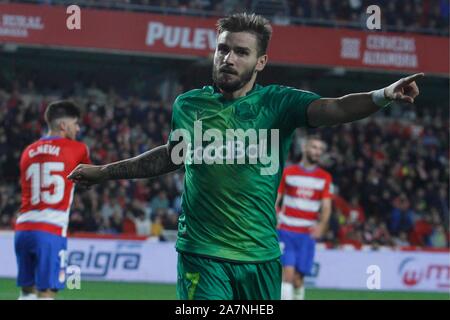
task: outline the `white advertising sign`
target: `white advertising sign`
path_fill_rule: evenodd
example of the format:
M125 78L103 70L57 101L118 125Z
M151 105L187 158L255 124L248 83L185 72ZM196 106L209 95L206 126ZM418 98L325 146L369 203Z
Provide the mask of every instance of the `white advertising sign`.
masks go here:
M405 252L388 250L378 251L336 250L321 249L316 251L313 275L306 278L307 285L319 288L328 288L369 290L373 289L390 290L450 292L450 252L437 253L418 251ZM162 242L130 240L86 239L68 238L67 266L75 265L80 267L82 279L89 280L122 281L177 283L176 267L177 253L172 242ZM0 277L16 278L17 270L14 249L14 233L0 233Z

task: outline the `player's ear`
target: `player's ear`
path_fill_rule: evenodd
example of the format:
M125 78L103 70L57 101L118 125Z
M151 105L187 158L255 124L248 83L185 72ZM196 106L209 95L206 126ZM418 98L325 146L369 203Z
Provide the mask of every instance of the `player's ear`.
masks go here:
M306 151L307 145L307 141L302 141L301 144L301 151L303 155Z
M65 119L60 119L57 124L59 131L61 131L62 132L67 130L67 123Z
M258 57L257 62L255 69L257 72L261 72L264 68L266 65L268 61L268 56L269 55L265 54Z

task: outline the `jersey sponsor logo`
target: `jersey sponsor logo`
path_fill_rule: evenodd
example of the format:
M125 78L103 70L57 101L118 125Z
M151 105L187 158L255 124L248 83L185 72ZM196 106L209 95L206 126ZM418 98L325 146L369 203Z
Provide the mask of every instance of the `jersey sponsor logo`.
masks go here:
M206 165L228 164L261 164L260 175L273 175L278 173L279 167L279 129L248 129L244 131L243 129L226 129L224 134L220 129L211 128L204 131L201 119L194 122L194 132L192 137L188 130L184 129L178 129L174 130L170 137L171 143L174 143L171 154L172 161L176 164L182 164L183 162L189 165L208 164Z
M304 198L308 199L312 198L314 194L314 190L306 188L297 188L296 192L296 196L300 198Z

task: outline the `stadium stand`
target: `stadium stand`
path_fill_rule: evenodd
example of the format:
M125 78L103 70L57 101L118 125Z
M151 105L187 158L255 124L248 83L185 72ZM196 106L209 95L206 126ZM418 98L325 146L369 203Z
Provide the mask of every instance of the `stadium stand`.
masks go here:
M414 32L441 35L449 35L449 15L450 9L448 0L427 0L423 1L413 0L397 1L380 0L376 1L368 0L351 0L341 1L323 0L246 0L242 1L232 0L85 0L77 2L80 6L135 11L144 11L184 15L211 16L219 16L235 12L250 11L270 17L274 24L283 25L291 24L302 25L311 25L333 27L348 27L362 29L366 27L366 14L365 9L372 4L378 5L381 9L383 22L381 27L387 31ZM25 3L58 4L70 5L73 1L64 0L1 0L0 3Z

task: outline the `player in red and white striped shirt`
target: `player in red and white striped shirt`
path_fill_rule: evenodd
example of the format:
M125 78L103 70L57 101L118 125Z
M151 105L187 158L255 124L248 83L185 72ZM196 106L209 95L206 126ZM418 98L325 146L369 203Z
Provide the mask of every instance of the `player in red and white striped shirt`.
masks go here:
M321 238L327 227L331 211L331 188L332 178L329 173L318 166L321 157L325 150L325 143L316 136L309 136L303 147L303 155L300 163L285 168L279 188L276 206L278 210L282 199L283 204L278 214L278 228L280 244L282 251L283 276L282 289L282 300L297 300L304 299L304 289L303 280L305 275L310 275L314 260L315 240Z

